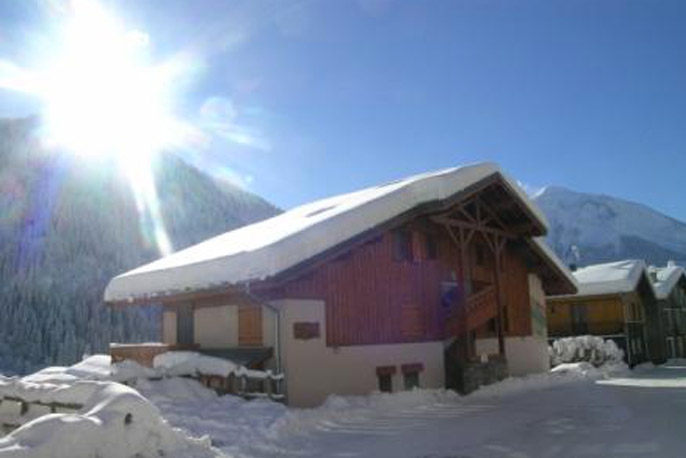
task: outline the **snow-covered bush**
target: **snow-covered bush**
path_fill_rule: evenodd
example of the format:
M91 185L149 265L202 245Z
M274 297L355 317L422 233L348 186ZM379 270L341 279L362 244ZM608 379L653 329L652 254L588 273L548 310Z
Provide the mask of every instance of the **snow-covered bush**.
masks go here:
M565 363L588 362L597 367L601 366L608 363L619 363L623 361L624 353L613 340L605 340L599 336L582 336L562 338L555 340L549 349L552 367Z

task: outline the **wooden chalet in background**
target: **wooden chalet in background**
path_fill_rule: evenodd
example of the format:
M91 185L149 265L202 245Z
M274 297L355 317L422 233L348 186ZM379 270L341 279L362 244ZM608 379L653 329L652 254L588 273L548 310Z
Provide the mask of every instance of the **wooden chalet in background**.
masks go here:
M673 358L686 358L686 271L681 267L670 261L666 267L651 266L648 271L655 290L657 301L657 314L660 319L655 321L660 328L653 330L660 336L654 343L654 351L658 360L662 361Z
M287 401L294 406L318 405L330 394L365 394L375 390L392 391L422 387L446 387L467 391L507 375L548 370L545 295L568 295L576 292L575 280L539 238L547 233L545 219L524 193L493 164L478 164L413 177L304 205L265 221L235 230L114 278L106 290L106 301L116 306L163 304L163 345L147 347L133 345L112 347L114 357L131 357L149 363L154 353L185 347L230 359L250 367L284 371Z
M548 297L548 333L551 340L562 337L586 335L594 335L615 341L620 348L624 350L627 363L634 365L651 360L656 363L664 361L660 348L661 336L655 290L652 285L645 262L638 260L625 260L614 262L587 266L572 272L578 283L578 293L571 295Z

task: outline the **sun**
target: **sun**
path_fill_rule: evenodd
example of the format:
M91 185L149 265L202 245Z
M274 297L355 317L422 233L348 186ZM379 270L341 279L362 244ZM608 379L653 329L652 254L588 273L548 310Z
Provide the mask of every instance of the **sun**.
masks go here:
M127 29L114 15L95 0L74 0L69 5L68 13L57 34L51 56L42 68L32 72L20 86L43 100L43 137L47 144L93 163L116 164L129 181L137 205L142 234L164 255L171 254L173 247L166 230L152 170L152 160L166 148L182 145L186 125L173 116L173 81L181 70L174 60L155 65L150 62L148 36L143 32Z
M53 55L42 72L40 95L46 105L44 111L46 134L48 141L80 156L90 158L114 158L126 168L134 167L149 161L151 156L174 143L179 124L172 115L172 87L173 73L168 65L153 65L149 63L148 37L144 33L127 29L98 2L91 0L79 0L71 3L70 15L61 28Z

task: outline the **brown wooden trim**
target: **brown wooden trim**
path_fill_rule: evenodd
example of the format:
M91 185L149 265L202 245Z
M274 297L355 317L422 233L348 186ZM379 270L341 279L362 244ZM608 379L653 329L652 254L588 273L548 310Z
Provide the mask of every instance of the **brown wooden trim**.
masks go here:
M417 372L421 372L425 369L423 363L419 362L418 363L414 363L404 364L401 365L401 371L403 374L407 374Z
M392 375L396 374L397 372L397 367L392 365L387 365L389 366L377 366L376 368L376 372L377 376Z

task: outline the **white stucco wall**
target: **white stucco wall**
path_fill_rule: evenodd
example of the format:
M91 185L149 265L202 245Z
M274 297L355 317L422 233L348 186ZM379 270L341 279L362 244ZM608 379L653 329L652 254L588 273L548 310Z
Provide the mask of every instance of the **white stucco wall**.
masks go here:
M401 364L423 363L424 368L420 375L420 386L424 388L439 388L444 386L443 342L433 342L340 347L335 348L326 346L325 305L323 301L306 300L282 300L273 302L281 311L280 335L281 339L281 358L286 377L286 391L289 405L301 407L309 407L321 404L329 394L363 395L379 389L376 368L380 366L397 366L397 371L393 378L393 391L402 390L404 385ZM320 322L320 338L306 340L296 340L293 336L293 326L294 322Z
M172 345L177 343L177 333L176 316L176 312L171 310L164 310L162 316L162 335L163 343Z
M231 305L195 308L194 313L194 337L195 343L199 344L201 348L229 348L238 346L238 317L237 306Z
M546 341L530 336L524 337L505 337L505 349L507 360L509 374L513 376L520 376L534 373L547 372L549 368L548 346ZM498 345L497 338L488 338L486 339L477 339L476 344L476 351L479 355L498 354Z

